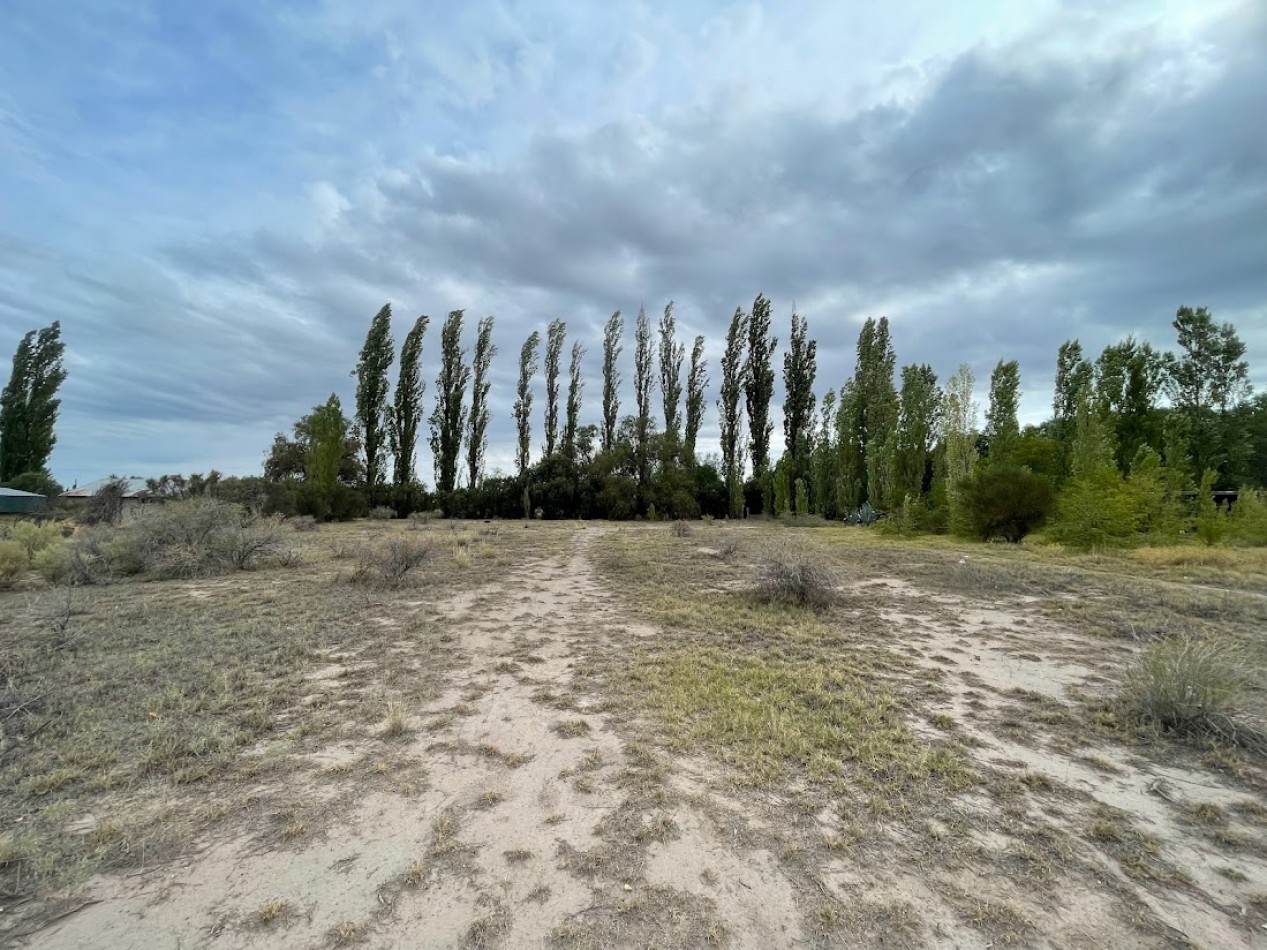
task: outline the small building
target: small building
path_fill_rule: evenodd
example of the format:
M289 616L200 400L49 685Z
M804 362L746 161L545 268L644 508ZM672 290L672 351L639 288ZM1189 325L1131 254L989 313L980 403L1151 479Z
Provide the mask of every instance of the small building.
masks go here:
M100 490L114 481L119 481L125 484L122 500L120 518L123 523L129 521L146 505L161 503L162 499L156 496L149 490L146 479L134 476L120 479L105 478L65 491L58 496L60 501L73 507L84 504Z
M46 510L48 506L48 500L44 495L8 488L0 487L0 515L21 515L32 514Z

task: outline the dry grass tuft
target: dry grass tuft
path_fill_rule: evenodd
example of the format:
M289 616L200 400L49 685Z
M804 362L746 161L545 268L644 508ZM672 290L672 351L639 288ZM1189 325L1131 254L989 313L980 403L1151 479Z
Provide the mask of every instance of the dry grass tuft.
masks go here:
M288 901L281 898L274 898L267 901L258 908L254 916L257 922L264 924L268 924L288 915L291 909Z
M691 526L686 522L682 520L674 520L670 526L670 532L673 537L683 538L691 535L692 531Z
M407 733L408 729L406 711L403 702L397 699L387 700L385 722L383 736L390 738L399 737Z
M411 573L431 557L433 550L431 544L395 537L383 545L363 547L357 554L357 568L351 577L354 583L372 587L393 589L405 586L410 579Z
M790 544L779 546L765 555L759 564L758 597L763 602L815 609L826 609L836 600L838 580L821 554L809 548Z

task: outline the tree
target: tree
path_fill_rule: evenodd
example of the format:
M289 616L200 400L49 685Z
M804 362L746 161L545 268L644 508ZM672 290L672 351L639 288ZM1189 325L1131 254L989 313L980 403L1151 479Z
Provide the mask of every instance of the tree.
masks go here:
M836 513L837 470L836 463L836 449L832 438L836 420L836 391L829 389L821 399L819 434L814 449L814 462L811 480L811 509L825 517L834 517Z
M740 400L746 388L747 361L745 355L748 317L738 307L733 315L727 332L726 345L722 360L722 380L718 403L720 438L722 454L722 476L727 488L731 517L743 515L743 497L744 463L742 438L743 410Z
M683 444L683 457L687 465L695 465L696 444L699 431L701 427L706 401L705 392L710 382L704 357L704 336L696 336L693 345L686 389L685 432Z
M559 399L559 378L561 366L561 357L566 335L566 324L561 320L555 319L548 325L544 362L546 392L545 421L545 457L554 455L558 443Z
M859 332L854 376L842 387L838 415L838 452L841 477L841 508L855 508L864 500L881 510L893 507L900 499L895 498L897 477L893 458L896 448L896 438L891 439L898 425L899 407L894 378L895 356L891 343L887 318L883 317L878 321L868 318Z
M1072 440L1074 421L1080 402L1091 389L1093 373L1091 363L1083 357L1081 343L1077 339L1064 342L1059 349L1054 387L1052 433L1058 446L1057 468L1061 477L1068 475L1069 461L1069 445Z
M967 523L959 494L959 488L972 472L977 460L976 435L977 408L974 399L975 376L968 364L961 364L955 375L948 381L945 394L945 412L943 417L944 477L952 527L960 532L971 528Z
M1104 418L1101 406L1089 391L1084 393L1078 404L1074 420L1073 436L1069 448L1069 475L1074 478L1083 478L1109 471L1117 475L1112 434Z
M63 360L64 346L60 334L60 323L55 321L50 326L25 334L15 351L10 377L0 396L0 482L6 482L26 473L44 471L56 441L55 429L60 403L57 392L67 376Z
M1216 486L1231 487L1243 474L1250 450L1244 431L1235 424L1234 412L1249 396L1248 365L1244 358L1245 346L1230 323L1216 324L1208 308L1179 307L1173 323L1181 352L1170 362L1170 390L1175 409L1187 420L1193 461L1197 472L1212 470L1217 473Z
M391 328L391 303L384 305L373 318L353 374L356 378L356 418L361 431L365 461L366 483L371 496L384 481L383 463L390 430L389 382L388 373L395 356Z
M940 418L942 396L937 384L937 377L930 365L911 365L902 367L897 438L897 495L904 500L908 496L919 499L930 479L930 463Z
M1118 468L1125 473L1142 446L1161 446L1161 420L1156 401L1166 381L1166 360L1151 345L1128 336L1123 342L1107 346L1096 361L1094 369L1096 398L1107 410L1114 430Z
M465 394L472 370L465 362L466 350L461 346L464 312L456 309L448 314L441 332L441 361L436 383L436 402L429 420L431 427L430 443L434 458L436 477L436 490L442 495L450 493L456 488L459 455L467 420Z
M603 394L602 398L603 412L602 449L606 452L615 446L620 403L619 392L621 377L618 366L618 361L623 349L621 342L624 326L620 311L616 310L605 324L603 346Z
M762 294L758 294L747 322L748 336L748 348L744 384L750 436L750 450L755 478L765 475L770 465L769 448L773 425L769 420L769 407L773 397L775 376L772 363L778 340L771 335L771 302Z
M580 342L574 342L571 349L571 358L569 370L569 384L566 405L566 417L563 438L563 452L569 458L575 460L577 455L577 444L580 408L584 385L582 374L582 365L586 350Z
M533 398L531 382L539 367L538 354L540 335L537 331L533 331L521 348L517 389L517 397L514 407L518 436L516 460L518 476L526 488L530 460L531 440L530 417Z
M338 395L332 393L326 403L314 408L308 423L308 441L305 454L305 480L313 486L323 501L325 511L327 514L337 487L350 425L343 413Z
M421 376L421 354L423 341L430 317L423 315L418 317L402 344L400 368L395 393L394 407L390 415L391 450L394 460L394 484L403 486L414 482L418 430L423 411L422 400L426 386Z
M649 460L648 445L651 432L651 397L654 384L651 330L644 308L640 308L635 327L634 366L634 385L636 416L636 426L634 443L638 477L640 487L645 487L649 477Z
M675 338L676 324L673 312L673 302L669 301L665 306L659 326L659 360L660 382L664 420L664 431L671 445L676 443L680 434L682 389L681 374L685 354L683 344L677 343Z
M1053 488L1048 480L1010 462L994 459L989 465L981 466L959 484L958 489L966 515L974 535L982 540L999 537L1016 544L1046 519L1054 506Z
M264 462L263 470L264 478L273 482L298 482L306 479L308 467L308 454L314 440L313 429L321 423L315 416L328 407L323 404L293 423L291 439L282 433L277 433ZM361 483L364 477L360 438L355 427L347 420L336 480L340 486L351 486Z
M793 311L788 349L783 358L783 378L785 389L783 420L785 453L790 460L791 469L789 476L791 482L804 481L810 477L811 458L816 399L813 389L816 377L816 341L807 338L807 321Z
M990 387L990 404L986 414L985 439L991 464L1010 462L1020 433L1017 413L1020 377L1018 361L999 361L992 373Z
M492 339L494 319L491 315L479 321L472 365L472 394L467 442L468 487L477 488L483 477L488 428L490 416L489 397L491 386L489 379L492 358L496 355L497 348Z

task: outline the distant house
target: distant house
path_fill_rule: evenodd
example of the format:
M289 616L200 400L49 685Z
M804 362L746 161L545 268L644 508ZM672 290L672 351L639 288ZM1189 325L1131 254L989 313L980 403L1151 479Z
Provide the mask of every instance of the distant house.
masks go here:
M114 481L123 481L126 485L122 500L121 520L125 522L132 519L145 505L161 503L163 499L157 496L149 490L146 479L138 477L117 479L105 478L82 486L78 486L62 493L58 496L61 501L71 505L84 504L101 489Z
M8 488L0 487L0 515L16 515L31 514L46 510L48 506L48 499L43 495Z

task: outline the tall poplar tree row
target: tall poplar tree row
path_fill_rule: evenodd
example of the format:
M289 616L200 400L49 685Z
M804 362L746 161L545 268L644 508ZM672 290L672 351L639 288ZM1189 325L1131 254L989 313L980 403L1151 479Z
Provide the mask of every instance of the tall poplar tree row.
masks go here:
M778 340L771 333L771 303L762 293L755 300L747 322L748 338L747 360L744 376L745 399L750 436L750 450L754 477L761 478L770 469L770 441L773 425L769 420L769 410L773 395L775 375L772 363Z
M801 481L807 493L809 487L816 399L813 389L816 377L816 341L809 339L807 321L793 311L788 348L783 361L783 376L785 391L783 419L785 453L790 463L789 477L794 490L797 481Z
M448 314L441 332L440 366L436 382L436 401L429 420L431 428L430 443L434 458L437 491L442 495L452 492L456 487L459 458L467 421L466 388L471 378L471 367L465 363L466 352L461 343L464 313L461 309Z
M636 409L634 451L639 488L644 492L650 475L649 443L651 432L651 400L654 383L652 331L644 308L640 307L635 326L634 353L634 389Z
M483 480L488 427L490 418L489 399L491 384L489 377L492 358L497 354L497 348L492 339L494 319L491 315L479 321L472 363L472 394L466 447L467 453L468 487L477 488Z
M355 369L352 374L356 377L356 420L360 427L365 464L365 481L372 504L379 488L385 481L384 464L391 425L390 387L388 374L395 357L391 328L391 303L384 305L372 320Z
M516 457L517 473L522 485L522 495L525 519L532 515L528 482L531 444L531 428L530 421L533 398L531 383L539 365L538 354L540 334L534 330L521 347L517 388L517 397L514 408L518 436Z
M416 453L419 427L422 417L422 399L426 388L421 375L421 356L424 337L429 324L429 316L423 315L417 318L402 344L399 373L396 386L394 404L389 427L391 449L394 466L394 484L400 488L415 482Z
M618 309L611 315L604 328L602 378L603 382L602 407L603 422L602 427L602 448L605 452L615 446L620 404L619 393L621 378L618 361L623 349L621 341L624 327L621 313Z
M682 387L681 374L685 354L683 345L676 342L676 323L673 311L673 302L669 301L665 306L659 326L659 362L660 384L664 421L664 433L669 446L675 450L680 436Z
M577 340L572 344L569 371L569 382L566 405L565 421L562 444L563 454L573 461L576 457L580 410L584 386L584 382L582 374L584 357L587 349Z
M726 344L721 363L722 377L718 403L722 474L728 492L730 517L741 517L744 513L743 485L744 481L743 406L741 401L746 389L748 317L741 308L736 308L727 331Z
M553 456L558 445L559 427L559 381L561 369L561 359L566 336L566 325L561 319L555 319L548 325L544 361L544 369L546 393L546 402L544 416L544 428L545 432L544 453L545 457Z
M686 388L685 427L683 443L683 460L687 465L695 466L697 436L701 427L706 404L706 390L710 382L704 357L704 336L696 336L693 344Z

